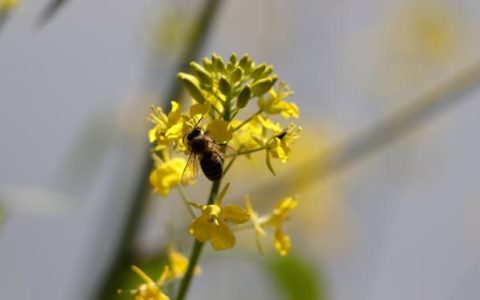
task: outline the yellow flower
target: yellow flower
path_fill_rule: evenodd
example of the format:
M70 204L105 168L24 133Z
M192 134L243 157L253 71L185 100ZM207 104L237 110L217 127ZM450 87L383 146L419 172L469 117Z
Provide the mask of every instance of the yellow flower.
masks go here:
M297 200L291 196L280 201L277 205L267 222L274 227L275 232L274 236L275 246L277 250L282 256L287 255L291 247L290 237L284 233L281 227L284 222L289 219L290 213L298 204Z
M261 248L259 238L266 235L265 232L264 227L270 226L273 227L274 233L274 245L280 255L284 256L288 254L291 248L291 241L289 236L282 231L282 226L285 221L289 219L291 211L299 204L294 197L288 197L281 200L277 205L271 214L265 216L259 217L257 213L253 209L250 198L246 197L246 207L250 216L250 220L253 224L256 236L257 246L261 253Z
M134 300L171 300L168 296L163 293L161 287L167 278L170 269L166 266L163 271L159 278L156 282L146 274L139 268L135 266L132 266L132 270L140 277L146 282L142 284L136 289L131 291L134 296Z
M16 8L20 3L22 1L18 0L0 0L0 13L3 12L9 12Z
M152 112L150 116L150 121L156 125L149 132L149 141L152 143L157 143L160 147L164 148L169 142L173 142L178 140L182 138L182 134L183 124L180 111L180 106L177 102L173 101L171 103L172 107L170 113L167 115L164 113L161 107L152 107Z
M269 141L267 146L272 157L279 159L282 163L286 163L289 159L291 151L291 144L293 140L299 138L299 132L301 128L291 124L286 130L279 134Z
M293 91L288 87L285 82L280 82L277 88L274 88L270 90L267 97L260 97L258 100L258 105L261 110L267 114L272 115L276 115L280 114L286 119L291 118L289 117L298 118L299 116L299 110L295 103L285 101L285 99L293 95Z
M237 149L241 148L243 152L246 151L256 149L260 147L265 147L269 140L269 136L279 134L283 131L279 124L272 121L259 115L256 115L238 130L234 134L233 138L232 143ZM240 126L241 122L236 120L230 123L233 128Z
M171 189L177 187L181 182L181 178L184 169L186 165L186 160L183 158L177 157L170 160L163 162L157 161L157 164L151 172L149 179L154 191L158 193L163 196L168 195Z
M228 221L237 224L241 224L246 222L249 220L249 216L246 210L236 205L231 204L223 207L216 204L211 205L205 205L201 206L202 215L195 219L189 226L189 233L197 239L198 241L203 242L210 240L212 245L215 250L222 250L232 248L235 244L235 237L232 231L227 224Z
M220 143L225 143L232 139L232 127L229 122L222 120L212 120L207 126L207 130L208 134L215 142Z
M193 100L189 111L191 119L197 115L205 115L210 111L211 105L212 104L208 103L201 104Z
M187 270L189 262L188 258L186 257L181 253L170 247L167 254L168 258L168 263L170 270L169 277L176 279L178 279L183 278ZM199 274L202 270L197 266L196 265L194 272L195 274Z

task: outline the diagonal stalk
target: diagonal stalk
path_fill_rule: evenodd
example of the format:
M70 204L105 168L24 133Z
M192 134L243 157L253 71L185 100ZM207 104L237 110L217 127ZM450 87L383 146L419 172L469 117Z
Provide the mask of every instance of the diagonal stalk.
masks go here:
M251 194L261 197L277 198L291 192L290 187L294 187L298 190L312 184L318 179L323 178L350 166L371 154L396 141L408 133L429 121L442 111L459 103L473 93L480 85L480 62L478 62L458 73L445 83L413 100L407 106L388 117L378 122L368 130L349 139L345 143L332 147L327 151L319 154L311 160L299 166L274 182L257 187Z

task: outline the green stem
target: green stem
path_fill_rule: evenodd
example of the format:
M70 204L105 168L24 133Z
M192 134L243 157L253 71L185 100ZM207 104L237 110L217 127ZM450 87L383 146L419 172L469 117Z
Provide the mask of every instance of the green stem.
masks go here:
M234 128L232 132L234 132L238 130L249 122L255 117L263 112L262 108L261 110L260 108L256 113L252 115L244 121L238 126Z
M190 285L193 275L196 266L200 257L204 244L195 239L190 257L189 262L188 268L184 277L182 280L176 300L183 300L185 297ZM221 179L213 182L207 204L209 205L213 203L218 194L221 183Z
M231 100L230 96L226 96L226 99L224 109L224 120L226 121L230 121L231 119Z
M185 191L181 185L179 185L178 188L179 193L187 209L192 217L195 218L197 217L190 204L189 203L191 202Z
M267 149L269 148L266 147L259 147L259 148L248 150L242 152L238 152L237 155L237 156L240 155L244 155L260 151Z

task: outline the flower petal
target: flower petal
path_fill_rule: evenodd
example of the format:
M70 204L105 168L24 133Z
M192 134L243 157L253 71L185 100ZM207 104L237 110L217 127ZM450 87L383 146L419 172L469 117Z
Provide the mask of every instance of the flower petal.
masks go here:
M232 132L229 127L229 122L222 120L214 120L208 124L207 128L208 134L215 142L220 143L228 142L232 137Z
M232 248L235 244L235 237L233 233L229 227L225 224L225 223L221 222L217 226L213 226L212 231L211 237L211 241L212 245L215 250L224 250L230 248Z
M230 205L226 205L223 209L223 218L224 220L232 222L236 224L240 224L244 223L248 221L250 216L248 212L243 208L237 205L231 204Z
M205 242L209 240L212 236L214 227L216 227L216 226L208 221L208 217L204 215L202 215L194 220L190 225L189 228L189 233L193 236L199 241L201 242Z
M283 232L279 226L275 231L274 240L275 247L281 256L283 256L287 255L291 248L291 242L290 237Z

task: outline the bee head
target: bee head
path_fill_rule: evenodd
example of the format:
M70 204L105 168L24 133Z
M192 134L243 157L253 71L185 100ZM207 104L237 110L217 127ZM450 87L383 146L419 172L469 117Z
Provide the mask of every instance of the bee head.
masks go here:
M195 127L189 134L188 132L187 139L189 142L193 140L196 137L200 136L202 133L202 129L198 127Z

